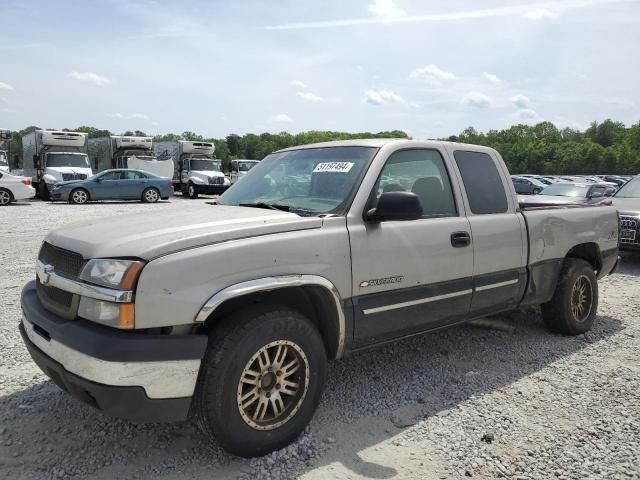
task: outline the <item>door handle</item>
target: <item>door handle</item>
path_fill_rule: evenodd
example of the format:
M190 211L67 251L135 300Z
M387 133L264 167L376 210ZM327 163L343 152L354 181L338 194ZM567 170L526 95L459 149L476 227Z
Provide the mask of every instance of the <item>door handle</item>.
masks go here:
M460 231L458 232L453 232L451 235L451 245L455 248L459 248L468 246L471 242L471 237L469 233L465 231Z

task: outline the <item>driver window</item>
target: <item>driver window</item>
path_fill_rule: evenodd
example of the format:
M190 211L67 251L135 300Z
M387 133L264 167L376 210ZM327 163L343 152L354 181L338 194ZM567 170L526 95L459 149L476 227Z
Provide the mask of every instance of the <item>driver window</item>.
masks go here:
M449 176L439 151L426 149L411 149L396 152L388 159L381 173L375 192L376 204L382 193L398 191L411 192L417 195L423 208L423 217L437 217L458 216Z

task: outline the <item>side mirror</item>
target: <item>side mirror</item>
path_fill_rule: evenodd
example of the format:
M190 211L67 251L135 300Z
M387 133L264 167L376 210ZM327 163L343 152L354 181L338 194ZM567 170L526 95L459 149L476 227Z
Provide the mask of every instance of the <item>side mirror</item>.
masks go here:
M404 192L397 191L393 192L384 192L379 199L376 207L366 212L365 216L365 220L369 222L394 221L404 221L413 220L421 218L423 211L420 201L417 195L411 192Z
M604 196L604 193L601 191L595 191L590 194L589 194L588 198L592 199L593 198L599 198Z
M102 177L96 177L94 180L95 182L100 183L102 182Z

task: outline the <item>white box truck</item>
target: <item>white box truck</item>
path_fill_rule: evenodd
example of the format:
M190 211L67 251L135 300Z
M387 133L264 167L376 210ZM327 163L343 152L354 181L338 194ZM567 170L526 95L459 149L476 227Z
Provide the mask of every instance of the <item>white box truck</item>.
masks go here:
M89 155L96 171L102 171L114 168L125 168L141 170L152 173L161 177L172 178L174 170L172 159L160 160L156 158L153 148L153 139L149 137L121 136L111 136L89 139Z
M173 177L174 191L181 191L183 195L192 198L197 198L199 194L208 194L213 195L223 193L231 184L230 180L223 173L221 167L221 161L215 158L215 145L210 142L180 140L176 141L156 142L154 148L157 158L165 160L172 159L175 166Z
M49 200L49 191L56 183L65 181L85 179L93 175L87 154L87 135L81 132L36 130L22 137L24 175L32 177L32 183L40 198L44 200Z

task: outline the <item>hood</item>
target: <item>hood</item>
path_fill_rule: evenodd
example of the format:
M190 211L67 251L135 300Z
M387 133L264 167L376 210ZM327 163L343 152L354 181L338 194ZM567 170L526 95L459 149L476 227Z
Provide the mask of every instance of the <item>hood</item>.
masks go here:
M639 216L640 214L640 198L632 198L616 197L612 197L613 205L616 206L621 214L626 214L630 215Z
M170 209L150 213L127 215L83 222L64 227L50 233L45 240L53 245L82 254L83 258L135 257L147 260L181 250L227 241L263 235L318 228L322 225L322 219L317 217L301 217L292 213L245 207L200 204L186 207L181 203L180 210Z

